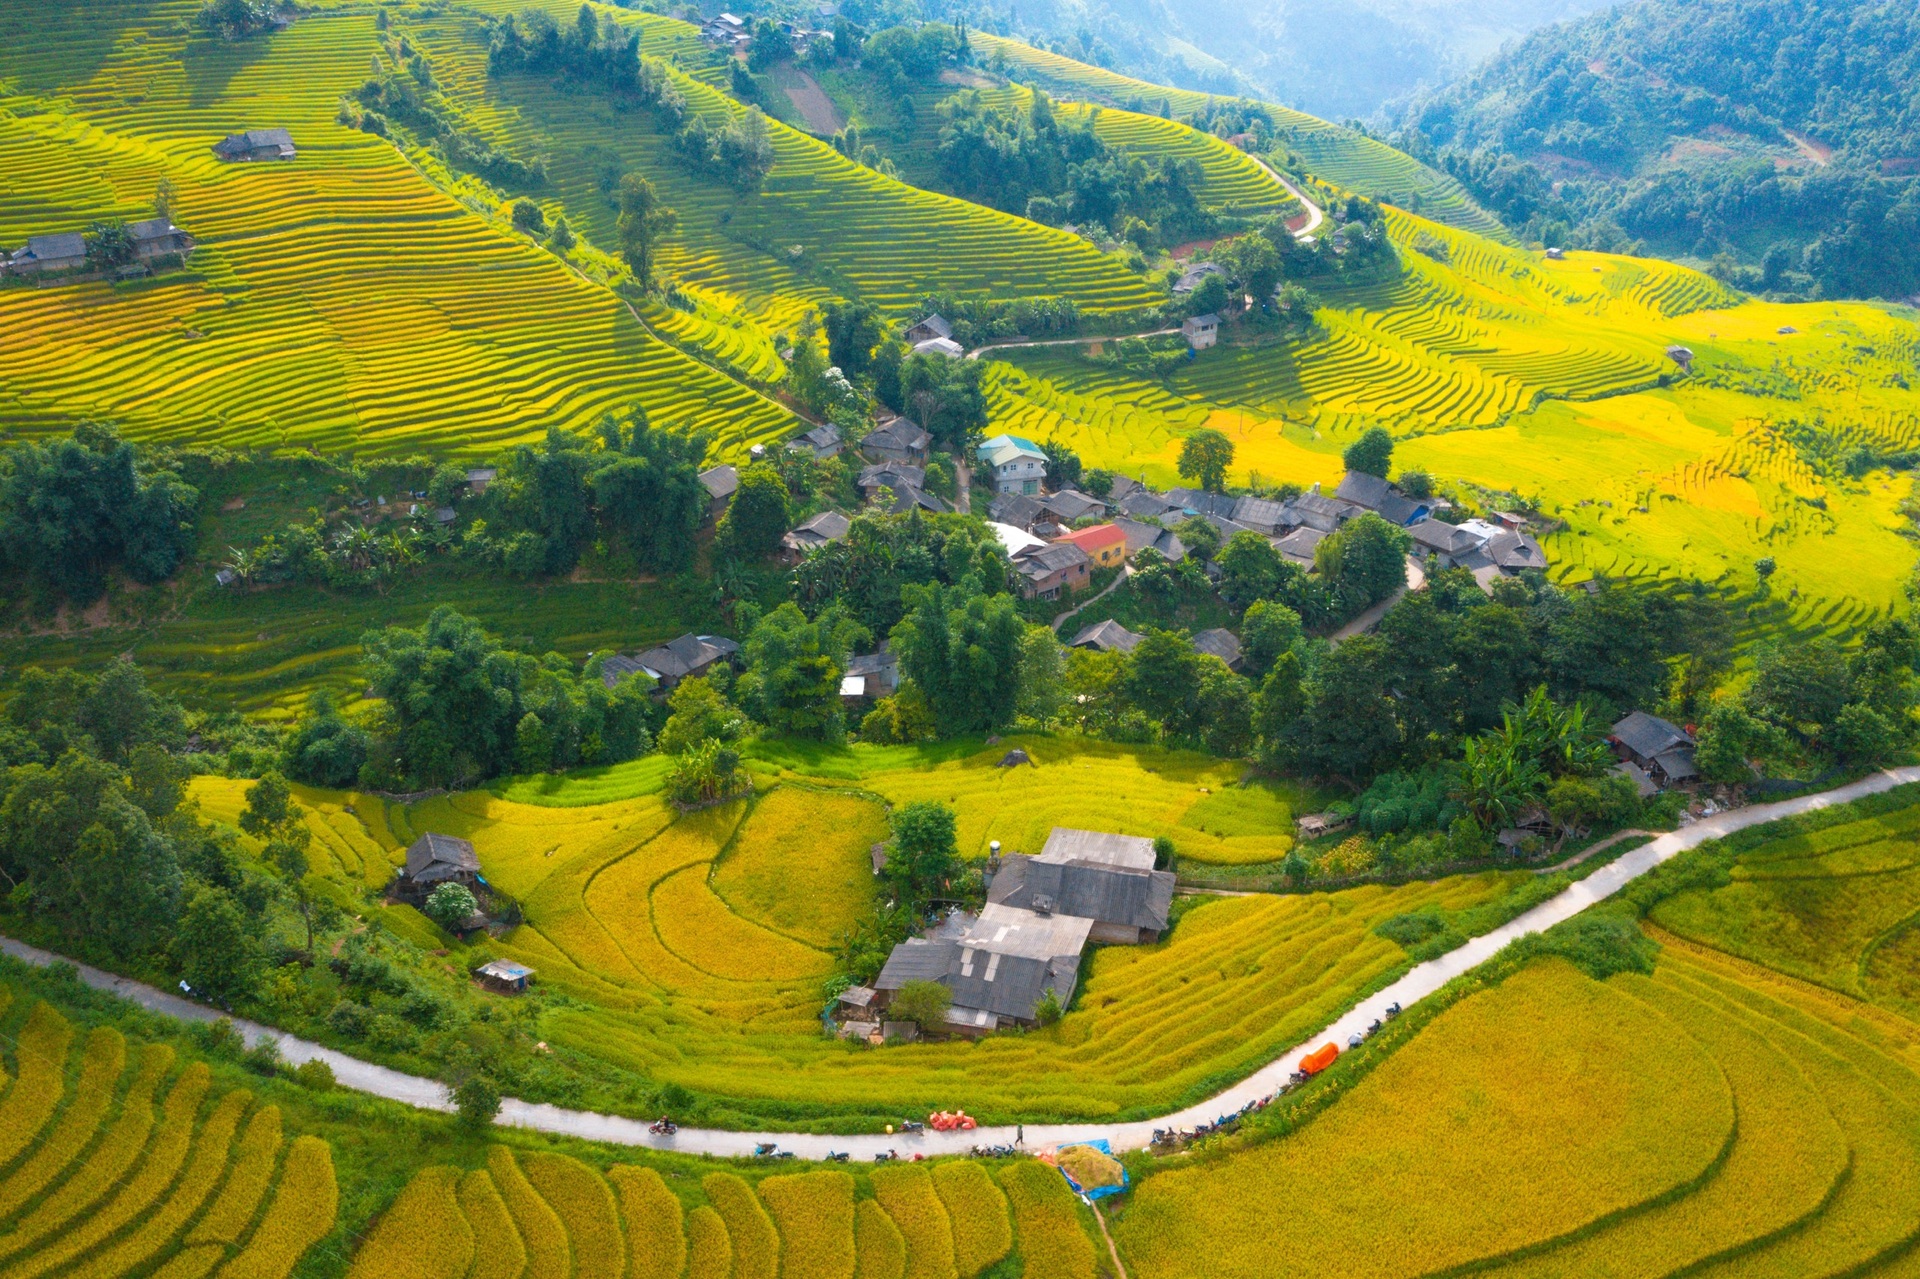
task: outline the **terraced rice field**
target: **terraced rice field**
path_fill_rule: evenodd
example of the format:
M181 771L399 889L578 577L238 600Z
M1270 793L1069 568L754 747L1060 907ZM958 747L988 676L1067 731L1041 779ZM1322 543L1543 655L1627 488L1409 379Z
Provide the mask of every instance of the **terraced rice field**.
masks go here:
M1920 1013L1920 931L1920 808L1905 808L1759 844L1734 858L1727 884L1680 893L1657 905L1651 918L1664 930L1810 982L1913 1016Z
M1459 1002L1298 1134L1145 1180L1114 1229L1131 1273L1145 1275L1422 1275L1453 1267L1508 1277L1694 1274L1729 1276L1907 1275L1920 1225L1920 1090L1912 1024L1666 936L1654 976L1622 976L1598 984L1554 960Z
M135 434L213 444L484 454L555 425L584 428L606 411L641 402L658 423L711 430L728 453L788 429L787 411L651 337L622 302L440 192L385 141L336 124L338 97L365 78L377 44L370 12L319 11L273 37L237 44L187 37L193 6L112 4L59 12L51 23L10 14L0 72L24 89L0 108L0 162L11 195L0 208L0 240L81 227L98 216L142 217L162 176L175 183L174 218L201 240L190 271L122 285L15 286L0 292L0 421L34 430L104 416ZM290 127L300 154L293 162L225 166L207 148L239 123ZM112 34L110 48L87 23Z
M175 1279L285 1279L305 1254L334 1230L337 1194L330 1147L311 1135L283 1141L278 1108L258 1105L246 1090L215 1091L204 1062L177 1069L174 1050L166 1045L133 1046L115 1029L99 1027L81 1039L64 1016L43 1002L8 1010L10 992L0 999L8 1026L10 1088L0 1100L0 1274L9 1279L106 1279L159 1273Z
M373 1223L347 1271L348 1279L442 1279L515 1274L592 1276L596 1279L775 1279L919 1279L971 1279L1011 1255L1026 1257L1026 1274L1092 1279L1092 1250L1063 1179L1051 1169L1026 1161L994 1168L970 1161L876 1169L872 1173L829 1170L765 1176L754 1183L727 1171L669 1181L652 1168L616 1164L604 1172L560 1153L520 1154L496 1145L488 1153L486 1168L467 1171L441 1164L423 1169ZM1062 1254L1082 1262L1061 1266Z
M1265 104L1288 147L1300 155L1313 175L1345 189L1393 203L1441 222L1502 241L1510 238L1497 219L1474 202L1457 181L1368 136L1288 108ZM1205 93L1174 89L1133 79L1021 43L982 33L969 33L980 59L1004 58L1009 74L1061 94L1112 105L1140 104L1150 112L1165 100L1173 114L1184 115L1205 110L1214 99Z
M778 785L758 798L676 819L658 796L572 807L522 805L477 792L399 808L370 797L301 792L313 826L315 883L343 899L387 878L403 846L427 829L473 840L488 879L521 902L528 921L491 949L536 967L544 984L576 1000L544 1014L540 1032L549 1042L739 1106L740 1123L767 1108L800 1125L848 1116L885 1119L958 1104L985 1118L1154 1114L1264 1062L1336 1014L1359 990L1402 961L1401 948L1370 933L1383 918L1420 909L1464 910L1506 892L1511 877L1494 874L1320 896L1211 899L1194 904L1161 945L1100 948L1086 971L1079 1003L1055 1029L972 1044L916 1044L872 1053L821 1037L817 1020L830 945L872 891L867 847L884 833L876 793L894 790L893 799L958 796L966 849L990 834L1031 850L1055 820L1112 829L1095 806L1112 804L1121 764L1107 762L1079 786L1086 805L1064 804L1052 818L1037 803L1044 788L997 798L966 770L941 767L867 776L854 792ZM1190 794L1189 820L1233 833L1267 823L1274 800L1254 792L1197 792ZM208 816L231 821L243 784L202 778L193 788ZM1126 802L1134 820L1164 800L1137 779ZM408 910L384 911L408 936L424 926ZM1063 760L1052 789L1068 789ZM1179 761L1156 757L1163 774Z

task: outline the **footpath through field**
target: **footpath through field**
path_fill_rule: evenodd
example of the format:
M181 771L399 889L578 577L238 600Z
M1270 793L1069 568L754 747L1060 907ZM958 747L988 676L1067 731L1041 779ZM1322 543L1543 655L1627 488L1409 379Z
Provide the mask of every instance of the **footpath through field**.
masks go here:
M1329 1041L1344 1046L1351 1034L1361 1033L1394 1002L1406 1008L1483 963L1517 939L1563 922L1686 850L1735 831L1840 804L1920 780L1920 765L1884 771L1832 790L1721 813L1632 850L1534 909L1438 958L1416 966L1398 981L1370 996L1323 1031L1217 1096L1171 1115L1136 1122L1027 1125L1023 1136L1031 1146L1106 1138L1116 1150L1148 1146L1155 1128L1192 1128L1234 1112L1277 1091L1309 1051ZM682 1128L671 1138L650 1135L646 1121L506 1099L500 1112L500 1123L606 1142L725 1157L750 1157L758 1143L772 1142L804 1159L822 1159L831 1151L849 1152L862 1162L891 1149L903 1154L967 1154L974 1145L1012 1144L1018 1134L1010 1127L981 1128L972 1132L843 1136ZM327 1061L341 1086L426 1109L452 1110L443 1084L373 1064L240 1018L233 1023L250 1044L273 1039L288 1062ZM210 1022L222 1014L171 993L79 964L80 980L157 1012L193 1021ZM2 936L0 951L39 966L71 960Z

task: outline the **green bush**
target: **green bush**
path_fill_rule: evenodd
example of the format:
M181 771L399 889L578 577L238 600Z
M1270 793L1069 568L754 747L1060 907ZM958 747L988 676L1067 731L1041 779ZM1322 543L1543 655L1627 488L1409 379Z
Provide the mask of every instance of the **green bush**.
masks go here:
M330 1092L336 1085L335 1075L330 1065L324 1061L316 1058L302 1063L292 1071L294 1080L303 1087L314 1092Z

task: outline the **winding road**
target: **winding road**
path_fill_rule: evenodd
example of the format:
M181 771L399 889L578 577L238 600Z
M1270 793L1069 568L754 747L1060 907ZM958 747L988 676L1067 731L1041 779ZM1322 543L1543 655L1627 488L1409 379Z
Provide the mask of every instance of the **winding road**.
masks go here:
M1030 1147L1106 1137L1117 1150L1148 1146L1155 1128L1193 1128L1275 1093L1307 1052L1327 1041L1343 1045L1397 1003L1407 1008L1491 958L1515 940L1565 921L1686 850L1739 830L1832 806L1920 781L1920 765L1882 771L1836 789L1716 814L1630 851L1541 905L1440 957L1417 966L1306 1041L1214 1097L1168 1116L1135 1122L1028 1125L1023 1135L1008 1127L982 1128L972 1132L843 1136L683 1128L670 1138L649 1134L646 1121L508 1099L503 1102L499 1123L605 1142L721 1157L750 1157L757 1144L770 1141L804 1159L821 1160L831 1151L848 1152L863 1161L891 1149L904 1154L965 1154L975 1145L1012 1144L1020 1134ZM289 1063L322 1060L331 1065L339 1085L427 1110L452 1110L442 1083L372 1064L244 1019L233 1020L249 1044L274 1040ZM223 1014L172 993L79 964L81 981L157 1012L191 1021L210 1022ZM37 966L67 961L50 952L0 936L0 951Z

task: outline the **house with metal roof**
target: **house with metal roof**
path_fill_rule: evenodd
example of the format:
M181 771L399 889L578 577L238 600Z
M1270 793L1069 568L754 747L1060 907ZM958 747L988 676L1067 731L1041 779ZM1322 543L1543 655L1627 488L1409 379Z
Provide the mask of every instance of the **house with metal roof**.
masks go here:
M1347 471L1335 494L1338 499L1374 512L1391 523L1404 527L1426 518L1433 509L1433 502L1409 498L1385 479L1361 471Z
M1015 493L1034 496L1039 494L1047 470L1047 455L1038 445L1022 437L1002 433L985 441L977 448L977 457L990 476L993 488L1000 493Z
M931 443L931 435L907 417L896 417L867 434L860 442L860 451L876 461L892 462L924 467L928 459Z
M1633 764L1663 786L1699 778L1699 772L1694 759L1695 739L1688 731L1659 717L1636 710L1615 723L1610 730L1609 739L1622 761Z
M730 659L739 652L739 643L721 636L685 634L661 646L633 655L617 655L606 659L602 666L602 680L609 688L632 674L644 673L654 680L662 690L670 689L683 679L702 676L719 661Z
M912 348L913 353L918 354L938 355L950 359L959 359L964 353L964 347L953 338L939 337L917 343Z
M1022 598L1056 599L1064 591L1083 589L1089 579L1091 559L1080 547L1069 542L1057 542L1027 551L1013 562Z
M935 339L947 339L952 337L952 327L940 314L934 313L924 317L906 330L905 339L908 345L913 346Z
M1241 644L1233 633L1223 628L1213 628L1196 633L1192 638L1191 644L1195 651L1218 658L1231 669L1237 669L1243 658Z
M403 868L395 874L394 894L402 900L413 901L424 900L440 883L457 883L476 891L484 886L476 851L470 842L462 838L430 832L419 836L407 850Z
M1310 572L1316 565L1317 547L1329 534L1316 528L1303 525L1283 536L1272 540L1272 544L1284 560Z
M1188 318L1182 323L1181 330L1191 350L1196 351L1212 347L1217 343L1220 318L1217 314L1208 313Z
M729 504L739 485L738 469L728 463L699 472L698 480L709 495L707 520L717 520Z
M844 538L852 528L850 519L838 511L829 509L811 517L783 536L782 547L788 558L795 563L809 553Z
M1107 523L1071 531L1056 539L1056 544L1067 543L1079 547L1088 557L1095 568L1114 567L1124 562L1127 555L1127 539L1124 533L1113 524Z
M510 960L494 959L475 968L472 973L483 985L500 993L524 993L533 977L536 970Z

